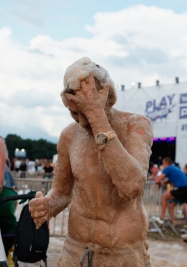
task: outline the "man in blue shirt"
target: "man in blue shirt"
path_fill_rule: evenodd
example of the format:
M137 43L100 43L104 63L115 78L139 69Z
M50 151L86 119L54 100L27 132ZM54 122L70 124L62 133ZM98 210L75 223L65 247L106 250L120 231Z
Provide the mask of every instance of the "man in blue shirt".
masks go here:
M171 199L176 199L182 203L187 203L187 178L186 176L178 167L174 166L172 160L169 158L164 158L163 161L163 166L164 168L161 175L157 177L156 182L157 183L161 185L165 184L166 183L171 183L174 185L174 189L170 191L166 191L162 196L162 207L160 219L164 221L165 212L168 205L168 200ZM173 224L175 223L174 218L174 205L176 205L176 203L174 202L172 203L173 207L170 211L171 220ZM167 176L168 180L164 181L165 182L161 181Z

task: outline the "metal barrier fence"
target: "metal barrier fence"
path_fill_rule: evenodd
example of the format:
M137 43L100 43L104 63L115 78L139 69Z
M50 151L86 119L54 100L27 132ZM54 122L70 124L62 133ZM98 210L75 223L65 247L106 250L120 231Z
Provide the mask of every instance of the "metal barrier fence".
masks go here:
M19 190L19 194L26 194L31 190L37 191L41 191L44 195L50 190L53 180L54 179L49 179L45 178L41 179L42 178L14 178L15 181ZM69 208L66 208L65 210L60 213L54 218L51 218L49 228L50 226L50 235L53 236L65 236L67 232L68 219L69 215ZM24 204L20 205L17 205L16 214L17 218L19 218L19 216Z
M145 188L143 199L144 205L148 214L149 217L156 216L160 216L161 207L161 203L162 189L159 189L157 184L148 181Z
M48 178L52 179L54 175L53 173L48 173L41 171L36 171L31 173L22 171L11 171L12 176L15 178Z
M151 182L148 181L146 185L144 195L143 197L144 205L147 211L150 222L153 215L154 216L160 216L161 206L161 198L163 191L163 190L158 188L158 187L155 183ZM22 193L24 194L31 190L31 189L37 191L41 191L45 194L50 190L53 179L29 178L15 178L15 180L18 186L20 195ZM66 209L57 215L56 218L52 218L50 221L50 235L53 236L65 236L67 232L68 219L69 213L69 208L66 208ZM178 219L183 218L182 209L182 207L177 205L175 209L175 215L176 219ZM18 205L16 212L17 217L19 217L20 212L22 208L22 206ZM166 218L170 216L166 213Z
M166 189L162 188L159 188L158 185L153 182L149 181L146 184L146 185L143 198L144 205L148 214L149 219L153 217L153 216L157 216L160 217L161 211L161 201L162 195ZM182 219L183 217L182 206L178 205L175 208L175 219ZM169 214L167 209L165 217L167 219L169 218Z

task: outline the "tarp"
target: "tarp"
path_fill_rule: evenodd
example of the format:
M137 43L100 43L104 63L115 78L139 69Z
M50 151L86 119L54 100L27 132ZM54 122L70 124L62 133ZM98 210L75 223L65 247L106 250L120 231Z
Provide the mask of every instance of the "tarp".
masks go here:
M153 125L154 137L160 138L163 137L176 137L176 162L180 163L182 167L187 163L187 83L179 83L181 84L163 85L153 87L141 88L138 89L136 88L124 91L117 91L117 95L118 99L115 105L116 108L123 111L141 114L146 116L152 121Z

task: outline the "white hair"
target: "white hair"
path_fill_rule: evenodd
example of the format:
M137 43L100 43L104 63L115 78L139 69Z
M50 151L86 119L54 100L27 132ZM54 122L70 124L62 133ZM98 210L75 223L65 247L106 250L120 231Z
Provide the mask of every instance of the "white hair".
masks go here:
M63 96L65 92L69 89L74 90L72 91L80 90L80 82L85 79L88 78L91 73L92 73L95 78L96 79L97 79L100 84L101 87L104 88L108 85L109 89L108 103L110 107L115 104L116 100L115 88L114 83L110 77L108 71L99 65L93 62L88 58L87 57L83 57L75 62L67 68L67 69L64 76L64 89L61 94L63 101Z

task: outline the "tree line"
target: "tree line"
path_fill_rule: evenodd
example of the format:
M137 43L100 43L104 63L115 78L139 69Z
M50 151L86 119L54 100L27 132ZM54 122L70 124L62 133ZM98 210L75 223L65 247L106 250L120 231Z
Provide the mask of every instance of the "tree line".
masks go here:
M17 148L21 150L21 149L25 149L26 151L26 158L28 158L29 160L42 159L40 158L52 159L55 154L57 153L56 144L55 144L44 139L34 140L28 139L24 139L19 136L15 134L8 134L5 139L10 159L15 158L15 149Z

